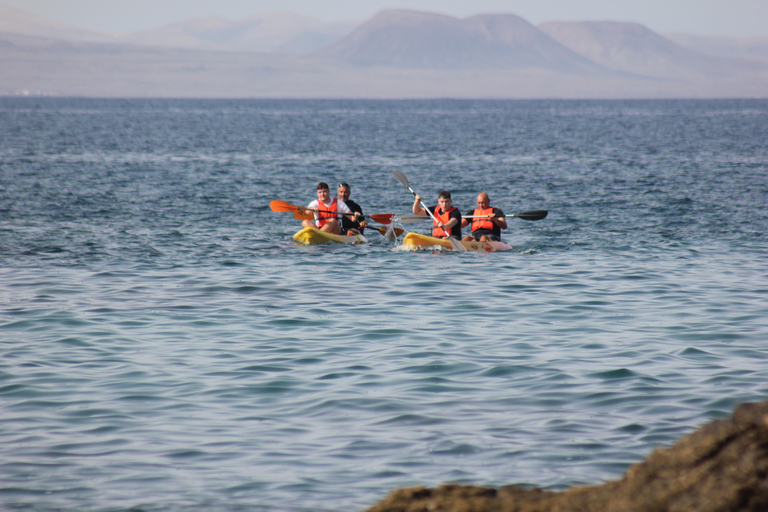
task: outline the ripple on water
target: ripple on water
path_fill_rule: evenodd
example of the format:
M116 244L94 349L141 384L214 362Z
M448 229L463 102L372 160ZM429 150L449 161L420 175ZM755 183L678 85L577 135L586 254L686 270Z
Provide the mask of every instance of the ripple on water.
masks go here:
M728 415L740 402L766 399L765 219L753 207L768 194L764 177L765 107L758 102L323 102L11 99L2 100L6 123L0 123L0 202L11 200L0 224L0 393L3 409L0 499L6 507L33 510L333 510L362 510L396 487L460 482L482 485L525 484L554 489L615 479L658 446L667 446L705 422ZM401 168L420 188L447 182L463 212L481 187L493 191L494 202L510 212L547 207L551 214L541 222L513 221L504 236L517 248L505 253L404 252L401 245L373 238L368 245L303 247L291 243L296 219L268 209L277 189L297 203L310 199L316 180L349 180L366 211L408 212L413 198L391 178L391 168ZM718 158L705 157L715 142Z

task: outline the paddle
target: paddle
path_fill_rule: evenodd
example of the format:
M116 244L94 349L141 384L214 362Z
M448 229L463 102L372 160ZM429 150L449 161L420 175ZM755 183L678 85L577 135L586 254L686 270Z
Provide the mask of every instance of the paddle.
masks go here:
M534 210L511 215L507 215L504 217L513 217L520 218L524 220L533 221L544 219L548 214L548 210ZM461 218L488 218L488 215L481 215L479 216L464 216Z
M311 220L315 217L312 212L319 211L314 209L310 209L305 207L293 205L287 202L278 200L274 200L270 202L271 211L280 212L292 212L297 219L302 220ZM367 216L370 219L381 224L390 224L394 219L396 214L375 214Z
M271 209L276 212L292 212L295 218L299 220L310 220L314 219L314 214L308 209L303 207L292 205L284 201L274 200L270 202Z
M403 173L398 170L394 170L393 173L394 177L401 183L416 197L417 195L409 185L408 179ZM452 249L457 252L467 252L467 249L457 240L453 236L448 236L449 241ZM435 223L439 222L438 221L430 210L424 205L423 201L420 201L421 206L432 218Z
M395 219L404 224L409 224L421 222L429 219L429 217L424 215L414 214L408 214L398 215Z
M369 226L369 227L365 229L372 229L378 231L382 236L386 236L387 233L389 229L388 227L373 227ZM393 228L394 233L396 237L397 237L401 236L404 232L404 230L400 228Z
M524 220L533 221L544 219L548 214L548 210L534 210L511 215L507 215L504 217L513 217L520 218ZM396 220L397 220L404 224L415 223L426 220L429 218L422 215L414 214L405 214L396 216ZM469 219L474 218L488 218L488 216L463 216L461 217Z

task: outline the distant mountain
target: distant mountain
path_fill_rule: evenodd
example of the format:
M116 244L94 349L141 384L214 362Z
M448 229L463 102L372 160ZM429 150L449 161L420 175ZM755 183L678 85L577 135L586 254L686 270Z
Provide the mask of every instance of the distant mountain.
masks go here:
M537 27L545 33L573 51L597 63L609 68L652 77L679 78L693 74L715 76L719 76L748 71L749 66L739 62L703 54L683 47L663 37L640 24L603 21L587 21L585 22L555 22L543 23Z
M264 15L237 22L216 18L192 20L153 31L120 36L88 31L44 20L0 6L0 95L37 95L105 97L226 98L745 98L768 97L768 63L705 55L683 47L639 25L610 23L544 24L543 31L512 14L482 15L464 19L410 11L385 11L343 37L338 35L354 25L341 26L336 33L326 24L291 15ZM334 37L341 38L323 50L315 51Z
M556 70L562 72L590 73L607 71L557 42L520 17L510 14L480 15L462 19L436 14L403 10L386 10L378 14L332 46L320 52L316 56L355 66L380 66L411 69L515 69L534 68Z
M284 12L272 12L233 22L217 17L194 19L151 30L130 34L122 39L134 44L204 50L235 51L249 51L269 53L298 54L312 53L336 41L353 30L360 23L352 22L326 23L311 18Z
M356 28L362 22L354 21L328 23L295 14L280 12L267 13L238 21L231 21L216 17L193 19L154 29L128 34L111 34L86 30L37 17L20 10L0 5L0 33L14 34L71 41L106 43L125 43L149 46L203 50L234 51L246 51L283 54L311 54L335 42Z
M702 53L724 57L768 61L768 37L729 37L707 36L676 33L672 34L665 34L666 38L688 49Z
M80 28L56 22L32 15L21 10L6 6L0 5L0 32L5 33L57 39L75 41L104 42L114 41L114 35Z

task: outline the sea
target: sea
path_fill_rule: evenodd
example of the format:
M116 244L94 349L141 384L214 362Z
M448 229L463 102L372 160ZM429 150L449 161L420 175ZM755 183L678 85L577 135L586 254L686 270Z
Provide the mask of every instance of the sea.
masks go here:
M397 488L455 483L497 487L512 485L556 490L620 479L631 465L712 421L729 417L740 403L768 400L768 99L593 101L561 100L181 100L0 97L0 509L35 512L354 512L366 509ZM291 213L271 211L272 199L305 206L314 199L317 182L347 183L366 213L410 214L414 195L392 176L395 169L405 174L413 191L435 205L439 191L448 189L461 212L474 208L480 191L509 216L502 238L515 248L506 252L413 251L371 229L368 244L298 245L291 239L301 226ZM429 234L430 222L405 224L396 219L391 226ZM547 209L547 218L530 222L512 214Z

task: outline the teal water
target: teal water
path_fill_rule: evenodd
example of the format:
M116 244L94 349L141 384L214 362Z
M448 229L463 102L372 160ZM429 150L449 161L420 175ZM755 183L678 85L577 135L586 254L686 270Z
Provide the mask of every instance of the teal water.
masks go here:
M555 489L619 478L629 466L713 419L728 416L739 403L768 398L768 266L768 101L477 101L186 101L2 99L0 103L0 502L6 509L38 511L355 511L371 505L396 487L454 482L496 486L519 483ZM516 250L500 253L410 252L372 232L367 246L301 246L291 243L299 221L268 209L272 198L303 205L313 199L316 181L352 183L352 196L369 213L408 213L413 197L391 174L401 169L417 192L430 198L446 187L464 211L482 189L507 213L546 208L550 216L534 223L512 218L504 237ZM401 226L426 233L429 224Z

